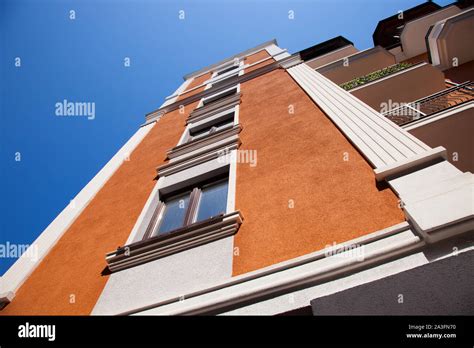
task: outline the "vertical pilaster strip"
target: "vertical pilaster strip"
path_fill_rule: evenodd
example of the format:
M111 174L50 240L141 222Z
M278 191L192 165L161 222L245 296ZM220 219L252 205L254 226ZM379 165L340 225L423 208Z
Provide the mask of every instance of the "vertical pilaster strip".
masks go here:
M351 94L305 64L305 62L287 69L291 76L349 139L375 169L378 180L384 179L387 175L393 175L400 171L416 165L431 161L435 157L445 157L445 148L432 149L400 127L395 124Z
M472 203L474 188L474 179L472 173L462 173L448 162L443 160L433 164L438 157L445 159L446 151L441 146L434 150L382 115L308 66L304 63L288 68L288 72L313 100L360 151L373 166L377 180L386 179L403 202L402 206L407 219L427 242L433 242L471 231L474 227L474 207Z

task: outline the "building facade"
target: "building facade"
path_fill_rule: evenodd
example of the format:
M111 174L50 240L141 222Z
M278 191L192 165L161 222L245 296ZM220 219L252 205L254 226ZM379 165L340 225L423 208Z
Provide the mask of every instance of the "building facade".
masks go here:
M380 21L374 32L374 47L360 52L348 39L340 36L292 54L272 40L184 76L184 82L158 109L146 115L144 124L32 244L39 256L33 260L25 252L0 280L0 298L3 315L37 315L262 314L266 315L389 314L474 314L473 240L474 232L473 174L474 95L471 81L474 75L474 9L468 0L441 7L430 1Z

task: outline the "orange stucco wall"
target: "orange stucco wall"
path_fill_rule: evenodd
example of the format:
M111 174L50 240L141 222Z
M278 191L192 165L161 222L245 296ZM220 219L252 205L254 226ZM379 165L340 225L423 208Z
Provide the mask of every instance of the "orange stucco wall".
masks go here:
M270 56L266 50L264 49L246 57L244 63L249 65L257 62ZM260 63L246 69L245 68L245 73L248 73L252 71L262 67L266 65L271 64L275 61L274 60L273 58L264 61Z
M235 237L236 251L233 262L233 274L237 275L322 249L328 244L341 242L391 226L404 220L395 195L390 189L377 190L373 170L335 126L284 70L280 69L246 82L241 85L242 97L239 119L243 129L240 135L242 143L240 150L257 150L257 163L255 167L240 162L237 168L236 207L244 215L244 222ZM294 109L294 114L289 113L290 104ZM343 161L346 152L349 160Z
M193 90L192 89L202 84L206 81L211 78L213 72L208 72L193 79L189 86L185 89L184 93L179 96L177 100L183 100L198 93L203 91L205 88L205 86L200 87ZM252 64L268 57L269 57L268 52L264 49L246 57L245 58L245 64ZM245 73L249 72L274 62L274 59L270 59L251 67L245 69Z
M213 73L209 72L194 78L193 80L185 90L185 93L181 94L178 98L177 100L182 100L194 95L204 90L206 86L203 86L194 90L191 90L194 88L201 85L202 84L206 81L211 78L212 74Z
M155 125L130 156L130 160L123 163L57 243L20 288L12 302L0 312L3 315L85 315L91 312L109 276L100 276L106 266L105 254L125 243L156 181L156 167L164 162L166 151L177 144L184 128L185 119L196 103L186 106L186 116L176 111L167 114ZM70 295L75 295L75 303L70 303Z
M241 85L242 97L240 112L242 150L257 150L257 166L252 167L245 163L238 164L237 175L236 208L242 211L245 220L235 238L235 246L239 248L233 261L233 274L237 275L324 248L326 244L343 241L393 225L404 220L395 196L388 188L380 191L376 188L372 169L322 112L306 95L284 70L277 70L246 82ZM186 105L184 114L174 111L162 117L131 155L130 161L124 163L104 186L16 293L16 297L0 314L5 315L39 315L90 314L108 278L100 273L106 268L105 254L125 243L156 181L156 167L165 162L166 151L176 145L183 131L186 119L197 103ZM262 50L251 57L256 62L268 53ZM290 105L294 107L294 115L287 112ZM75 297L75 303L70 303L71 294ZM345 153L350 157L348 161L343 160Z

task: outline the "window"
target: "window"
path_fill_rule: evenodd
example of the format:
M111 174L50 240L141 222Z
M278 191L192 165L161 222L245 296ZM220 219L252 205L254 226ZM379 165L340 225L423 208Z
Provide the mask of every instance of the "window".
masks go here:
M151 221L149 229L144 238L152 237L162 235L192 224L201 221L226 213L227 205L228 183L228 177L225 177L198 185L179 194L170 196L162 201L157 208L158 221Z
M205 106L216 102L227 97L237 93L237 88L233 88L231 89L213 96L211 96L202 100L202 105Z
M198 205L196 221L201 221L226 212L227 197L228 185L227 179L222 181L208 186L203 187L200 192L199 205Z
M234 111L220 118L211 124L208 124L200 128L194 128L189 131L189 137L187 141L197 140L198 139L203 138L209 135L219 131L227 129L232 128L234 121Z
M238 70L239 67L240 69L240 64L236 64L238 65L233 65L218 71L214 73L213 78L213 80L218 80L210 85L214 88L222 86L230 83L230 84L237 79L237 78L240 74Z
M233 66L226 68L217 72L216 75L217 76L219 76L236 69L240 67L237 65L233 65Z
M237 80L238 75L236 74L235 74L224 78L216 82L212 83L212 87L214 88L218 88L224 85L231 84Z
M189 201L189 192L187 194L171 198L166 201L162 208L162 216L160 224L158 229L158 233L165 233L183 226L185 217L185 213L187 209Z

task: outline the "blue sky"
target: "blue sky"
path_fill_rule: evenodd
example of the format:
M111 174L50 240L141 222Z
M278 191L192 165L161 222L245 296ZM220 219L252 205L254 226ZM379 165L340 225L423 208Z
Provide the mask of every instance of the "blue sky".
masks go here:
M372 33L378 21L397 12L417 5L423 1L396 0L254 1L119 1L103 0L57 1L45 0L41 1L3 0L0 4L0 164L1 200L0 243L30 244L48 225L127 140L144 120L144 115L160 106L166 96L170 95L182 82L183 75L276 37L280 46L292 53L338 35L344 35L360 49L372 47ZM55 104L64 100L95 103L95 119L89 120L85 117L59 117L55 115ZM14 262L13 258L0 258L0 275ZM179 10L185 10L185 20L179 20ZM130 67L124 67L125 56L130 58ZM289 10L294 11L294 20L287 19ZM14 66L16 57L21 58L21 67ZM74 10L76 19L70 20L70 10ZM452 1L439 0L437 4L444 5ZM15 161L17 152L21 154L21 161Z

